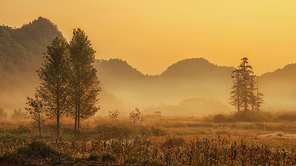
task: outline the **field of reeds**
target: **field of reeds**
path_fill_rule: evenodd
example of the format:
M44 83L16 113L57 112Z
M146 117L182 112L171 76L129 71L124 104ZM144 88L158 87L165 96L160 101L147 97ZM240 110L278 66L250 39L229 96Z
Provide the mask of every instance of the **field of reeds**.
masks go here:
M0 161L1 165L267 165L291 165L296 164L296 128L296 122L290 121L262 122L245 122L215 123L192 117L176 117L144 116L142 122L135 124L129 119L115 119L96 117L82 123L81 133L79 137L74 136L74 123L71 119L63 118L61 128L61 138L56 138L55 122L48 120L44 123L42 130L42 138L40 139L37 129L32 121L20 121L16 122L4 121L0 121Z

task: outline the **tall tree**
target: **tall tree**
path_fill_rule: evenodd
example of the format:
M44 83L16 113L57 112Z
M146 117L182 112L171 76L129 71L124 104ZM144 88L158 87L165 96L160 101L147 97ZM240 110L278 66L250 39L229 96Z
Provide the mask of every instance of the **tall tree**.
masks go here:
M67 45L65 41L57 37L52 41L51 45L47 47L47 51L44 55L45 60L39 70L37 70L40 82L41 85L37 88L38 96L43 100L46 107L46 114L51 118L56 118L57 128L56 127L57 133L57 137L60 137L60 119L63 115L67 109L67 95L68 97L67 88L68 82L69 68L67 58Z
M230 104L235 106L235 109L236 107L237 111L239 111L243 108L242 95L242 86L241 71L239 69L236 69L232 72L231 77L231 78L235 79L233 81L233 86L230 88L232 89L231 94L230 100L231 100Z
M238 111L243 110L245 111L257 109L256 104L261 104L262 98L259 97L263 95L257 91L259 90L257 89L256 88L256 76L255 76L251 66L249 65L248 61L249 60L245 57L241 59L242 61L239 67L237 67L239 68L234 70L231 76L234 80L234 84L232 87L231 96L230 100L231 100L230 104L234 105ZM258 96L255 95L258 94Z
M73 29L73 36L71 41L69 45L71 73L70 77L71 101L73 110L72 114L75 120L75 135L79 135L79 131L81 119L85 119L95 114L99 110L98 101L98 96L100 89L99 85L99 81L96 74L96 70L93 66L94 61L95 57L95 52L92 47L90 41L82 29Z

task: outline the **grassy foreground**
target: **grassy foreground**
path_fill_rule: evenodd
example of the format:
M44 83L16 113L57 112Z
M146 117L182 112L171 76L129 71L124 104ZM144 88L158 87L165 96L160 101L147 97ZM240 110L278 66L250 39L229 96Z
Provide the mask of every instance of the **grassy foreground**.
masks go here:
M292 137L285 137L288 133L292 134L295 133L296 123L292 122L271 122L261 123L255 122L217 123L203 122L199 119L191 118L178 118L146 117L144 121L140 124L135 125L127 119L115 120L110 120L107 118L95 118L89 121L83 122L81 137L75 137L73 133L73 122L67 118L63 119L61 138L56 139L54 122L48 121L44 124L42 138L38 138L37 131L32 122L16 122L0 121L0 161L1 165L264 165L268 164L273 165L291 165L296 164L296 140ZM265 135L269 133L275 133L272 135Z

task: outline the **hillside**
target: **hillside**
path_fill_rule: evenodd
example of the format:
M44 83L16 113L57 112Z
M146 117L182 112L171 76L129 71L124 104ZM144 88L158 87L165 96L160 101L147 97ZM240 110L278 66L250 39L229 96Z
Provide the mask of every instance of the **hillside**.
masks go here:
M278 69L273 72L269 72L262 75L259 79L259 87L264 95L266 109L271 110L296 110L296 64L289 64L280 69Z
M98 76L101 81L109 92L116 94L116 96L124 101L128 108L140 107L143 106L148 107L152 105L159 104L162 102L170 104L176 104L185 99L195 97L211 99L216 101L220 101L227 105L230 91L231 81L230 75L233 69L234 68L215 65L202 58L194 58L180 61L170 66L160 75L152 76L144 75L132 67L124 61L118 59L102 60L98 60L95 62L95 66L98 72Z
M26 98L22 98L31 94L38 81L38 77L36 71L39 67L43 59L43 53L46 51L47 47L55 37L63 38L62 34L58 30L56 26L50 20L40 17L38 19L28 24L23 25L21 28L16 29L6 26L0 26L0 89L1 93L0 100L0 104L2 108L8 108L14 106L18 108L20 104L22 105Z
M158 105L162 102L169 104L176 104L185 99L189 99L193 97L211 99L215 101L220 101L222 104L232 108L229 104L230 90L232 83L230 76L234 68L232 67L218 66L209 62L202 58L194 58L180 61L170 66L161 75L152 76L144 75L132 67L126 62L121 60L115 59L97 61L95 66L98 71L98 76L105 85L108 90L123 100L126 105L130 108L142 106L149 107L152 105ZM296 91L296 64L290 64L281 69L278 69L273 72L266 73L259 77L259 89L264 95L265 104L263 106L263 110L294 110L296 107L295 99Z
M220 66L211 63L203 58L193 58L179 61L168 67L164 72L159 75L152 76L143 74L139 71L131 66L125 61L119 59L99 60L95 60L94 67L98 70L97 75L101 82L100 86L104 89L100 94L100 104L103 112L118 109L130 111L136 107L143 108L154 108L151 106L161 104L174 105L175 114L182 108L189 108L179 103L185 100L205 98L206 103L218 103L215 107L209 108L210 104L200 105L194 105L194 107L201 107L209 113L217 111L228 111L231 106L229 106L230 88L232 86L231 73L234 69L233 67ZM0 26L0 89L1 93L0 100L0 108L13 110L15 108L23 108L25 104L27 96L32 96L34 92L34 88L39 84L36 71L43 61L43 55L47 47L56 36L63 38L62 34L58 30L57 26L45 18L39 17L38 19L17 29L15 29L5 26ZM273 72L266 73L259 77L259 89L264 94L265 104L263 108L266 110L281 110L285 109L290 110L296 108L296 104L295 100L296 96L296 64L290 64L281 69L278 69ZM200 110L191 106L187 113ZM219 106L224 109L218 109ZM167 111L168 115L171 112Z

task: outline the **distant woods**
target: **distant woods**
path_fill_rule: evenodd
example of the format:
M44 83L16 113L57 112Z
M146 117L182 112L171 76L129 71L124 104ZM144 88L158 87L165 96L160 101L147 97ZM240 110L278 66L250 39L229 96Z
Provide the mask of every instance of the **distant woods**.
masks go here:
M242 61L238 68L233 71L231 75L231 77L233 80L233 85L231 88L231 95L230 100L231 100L230 104L234 106L237 110L238 112L241 111L259 111L264 101L263 98L263 94L259 92L258 82L258 78L254 73L250 64L249 66L248 59L245 57L241 59Z
M47 51L44 55L45 61L37 72L41 84L36 89L35 99L29 98L27 103L29 107L27 109L35 121L40 125L42 121L41 116L43 114L51 119L55 119L57 124L56 129L58 138L60 135L60 118L63 116L68 116L75 119L75 127L74 125L75 135L79 135L81 119L85 119L95 114L99 109L97 96L98 96L100 90L99 81L96 75L96 70L93 66L95 56L94 51L88 38L82 29L74 29L73 34L73 38L68 45L64 40L57 37L52 41L51 45L47 47ZM41 131L40 126L38 131Z

